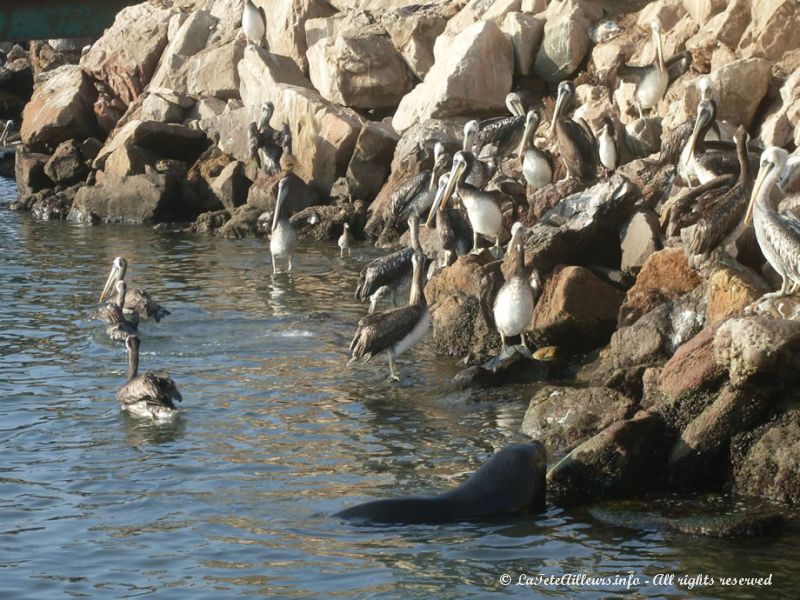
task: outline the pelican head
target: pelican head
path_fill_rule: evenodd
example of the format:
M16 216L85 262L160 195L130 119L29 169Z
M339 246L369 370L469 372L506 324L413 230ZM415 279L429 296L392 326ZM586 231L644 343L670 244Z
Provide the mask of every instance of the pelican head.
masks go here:
M539 114L534 109L527 111L525 122L525 127L518 151L518 155L522 158L523 153L528 146L529 141L534 135L538 127L540 120Z
M432 170L432 174L431 188L433 187L433 183L436 175L444 169L445 169L448 158L448 156L443 145L439 142L437 142L434 147L434 164Z
M702 100L698 105L697 115L695 120L695 124L691 135L693 140L696 140L700 133L706 130L714 120L716 115L716 112L714 104L712 100Z
M570 81L562 81L558 87L557 98L553 116L548 134L552 133L556 123L561 113L565 108L566 104L574 97L575 89L574 84Z
M436 203L436 198L433 205L437 208L444 208L447 202L452 195L457 185L463 177L469 165L468 155L464 151L459 151L454 156L453 163L447 184L442 194L440 205ZM432 208L428 221L430 223L431 216L436 212ZM438 189L437 194L438 197Z
M699 92L700 101L707 100L713 100L714 94L714 86L713 81L709 75L703 75L698 79L697 84L697 88Z
M285 211L285 204L288 193L289 177L283 177L279 182L274 213L273 217L272 230L274 232Z
M259 128L263 130L269 123L274 113L274 106L273 102L269 101L264 101L261 106L261 111L260 115Z
M429 211L428 217L426 221L426 226L430 226L441 203L444 193L449 181L449 173L444 173L439 177L437 190L435 196L434 201Z
M390 294L391 290L388 285L383 285L376 290L369 298L369 303L368 314L373 314L379 302L385 298Z
M663 53L662 41L661 39L662 25L659 19L654 19L651 23L651 27L654 46L656 54L654 62L661 72L666 70L666 68Z
M511 232L511 240L509 241L508 248L507 252L510 252L511 249L516 247L517 243L524 243L524 239L525 229L524 225L520 222L516 222L512 225Z
M467 151L472 151L475 139L479 132L480 126L478 120L471 120L466 123L464 127L464 138L462 150Z
M114 287L117 281L123 280L125 276L127 268L127 262L125 258L121 257L116 257L114 260L106 282L100 296L99 301L102 302Z
M796 192L796 184L800 163L800 151L797 149L789 155L787 159L786 165L778 181L778 186L787 194Z
M604 132L613 139L616 135L616 133L613 121L607 114L602 121L602 126L601 131Z
M434 157L434 162L436 162L444 155L445 151L444 145L440 142L435 142L433 153Z
M519 94L515 92L510 92L506 97L506 105L510 113L515 116L523 116L525 113L521 98Z
M127 288L124 279L121 279L116 282L115 288L117 293L116 304L121 308L125 307L124 306L125 299Z
M754 184L747 212L745 216L745 223L749 223L752 218L755 204L761 197L767 197L772 187L784 169L788 159L788 153L784 149L773 146L770 146L764 150L761 156L759 170L757 177Z

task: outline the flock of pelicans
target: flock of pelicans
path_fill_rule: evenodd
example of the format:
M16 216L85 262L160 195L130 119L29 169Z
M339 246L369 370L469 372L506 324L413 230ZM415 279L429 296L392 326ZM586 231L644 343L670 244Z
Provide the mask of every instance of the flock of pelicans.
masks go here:
M450 158L441 142L434 145L434 166L399 183L392 193L386 224L401 232L408 225L411 245L372 261L361 271L355 298L370 302L368 314L359 321L350 346L351 363L387 353L390 379L399 381L396 359L423 338L431 324L424 292L425 277L452 263L458 255L480 251L481 237L492 241L491 252L499 260L504 252L500 242L505 235L503 205L512 201L515 222L518 203L513 190L523 187L523 196L552 183L559 172L556 155L563 161L565 177L586 187L617 168L620 154L613 121L607 116L597 136L583 119L567 116L576 89L570 80L560 83L547 138L553 139L552 151L538 147L535 135L542 117L538 110L525 111L519 94L510 93L506 102L511 115L466 123L462 148ZM793 157L779 147L763 149L756 179L752 174L758 163L742 126L725 141L729 126L716 120L717 107L710 77L698 79L699 100L696 117L664 135L657 167L672 166L688 190L666 204L661 214L669 237L693 225L686 248L694 265L723 260L736 266L726 249L752 220L759 245L767 261L782 278L781 289L768 296L792 294L800 285L800 220L788 212L779 212L777 204L784 198L774 188L792 175ZM159 319L168 313L140 290L127 291L124 280L126 261L116 258L100 301L116 288L116 299L95 313L107 323L110 337L125 341L129 356L129 381L117 394L123 408L156 417L173 412L180 395L171 379L159 371L138 375L139 340L134 316ZM509 338L520 336L522 347L540 287L538 272L525 265L525 228L516 221L505 251L512 255L513 270L494 297L490 316L507 351ZM687 58L681 54L664 61L658 20L651 26L656 53L653 65L642 67L619 65L613 74L636 83L634 96L639 114L655 110L670 83L689 67ZM279 180L271 229L270 250L274 274L282 262L290 272L298 238L287 209L290 179ZM268 124L275 108L267 101L258 123L251 124L251 152L270 175L279 172L281 154L292 142L288 126L276 131ZM353 238L347 223L338 242L342 256L349 254ZM409 304L396 308L395 292L410 280ZM395 308L377 312L378 303L389 296ZM248 32L248 39L258 36L260 30ZM518 176L505 175L509 165ZM485 189L491 181L496 189Z

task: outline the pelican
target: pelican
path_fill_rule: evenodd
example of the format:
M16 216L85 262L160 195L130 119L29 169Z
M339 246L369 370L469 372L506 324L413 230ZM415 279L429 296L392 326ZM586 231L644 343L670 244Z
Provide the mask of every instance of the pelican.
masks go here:
M519 149L518 154L521 158L523 175L527 183L535 189L543 187L551 183L554 169L552 154L537 147L535 143L535 133L540 121L539 113L531 109L526 116L525 127Z
M522 102L518 93L512 92L506 96L506 105L511 115L509 115L487 119L480 122L477 134L474 141L474 152L477 156L486 147L491 145L495 148L492 156L494 163L501 167L503 158L508 154L524 129L526 121L526 116Z
M274 113L274 104L270 101L266 101L262 103L259 121L250 123L248 130L248 144L250 158L255 160L259 168L263 167L268 175L272 176L281 171L281 159L284 152L285 138L288 132L289 149L291 145L291 135L287 127L281 132L276 131L269 123Z
M344 256L345 254L350 255L353 238L352 234L350 233L350 229L349 225L346 221L343 226L343 232L338 239L338 245L340 249L340 256Z
M164 371L149 371L142 375L138 375L139 351L140 340L138 336L132 335L126 339L126 346L128 353L128 381L117 393L117 397L122 409L141 416L146 416L155 419L169 418L177 412L175 401L182 402L182 397L173 380Z
M692 133L688 143L688 160L683 169L689 179L687 183L692 186L704 184L723 174L735 174L739 172L739 166L737 154L728 150L713 151L707 149L704 140L707 133L715 121L716 111L716 106L713 100L702 100L698 106L698 112Z
M404 281L412 266L411 260L413 253L421 251L419 240L419 219L413 214L409 219L409 226L411 246L397 251L385 256L377 258L368 263L360 273L355 298L364 302L382 286L387 285L391 288L392 304L396 305L395 291Z
M562 81L558 87L557 101L550 128L551 133L555 131L558 149L569 176L585 182L593 180L596 175L597 153L595 139L588 126L582 119L578 123L566 117L561 117L561 113L565 110L568 103L573 99L575 92L574 84L570 81Z
M279 182L270 240L270 248L273 270L273 274L278 274L277 259L288 262L287 272L292 271L292 260L297 242L297 233L289 221L286 201L288 193L289 177L283 177Z
M391 214L389 223L392 227L397 223L406 223L409 218L415 214L420 217L428 211L432 204L435 196L435 185L440 173L446 168L449 157L441 143L437 142L434 147L434 163L432 169L423 171L403 181L392 193L390 198Z
M606 170L607 175L615 171L618 164L618 155L614 124L610 117L606 116L603 120L603 125L598 140L598 151L600 162Z
M474 157L471 153L460 151L454 156L452 169L446 186L439 200L439 205L435 201L428 218L427 223L428 227L438 209L443 209L456 188L466 210L473 232L473 252L478 252L478 236L482 235L494 238L496 251L501 254L500 239L503 218L500 206L500 201L504 196L499 192L483 191L466 182L467 176L471 169Z
M126 285L123 279L116 283L117 298L115 302L111 302L97 311L94 316L106 322L107 323L106 332L109 337L113 340L120 341L125 341L131 335L136 335L138 332L136 323L126 319L123 312L124 308L126 292Z
M124 306L125 296L127 292L127 287L124 280L118 280L114 287L117 296L112 300L92 312L89 316L90 319L104 321L102 322L110 323L112 319L112 313L114 312L114 308L123 308ZM138 314L132 312L131 314L138 318Z
M4 147L8 145L8 139L10 135L12 128L14 124L12 120L7 120L4 127L2 132L0 135L0 147Z
M374 293L369 296L369 303L368 314L373 314L376 309L378 304L384 299L392 294L392 289L387 285L383 285L377 289Z
M785 296L794 292L800 283L800 221L789 212L778 213L777 204L771 197L772 188L785 168L789 153L779 147L770 146L762 153L759 171L753 189L745 218L745 223L753 220L758 243L766 259L782 278L782 284L779 291L766 294L764 298ZM796 199L796 195L788 198Z
M717 248L724 250L728 242L734 241L741 231L743 217L746 211L753 183L747 151L747 133L741 125L735 134L735 139L740 169L739 177L733 187L720 195L708 195L694 208L694 212L700 215L687 250L693 255L708 255Z
M480 130L480 123L476 120L471 120L466 123L464 127L464 138L462 148L462 154L468 154L473 156L467 176L467 182L476 188L481 189L489 182L493 174L494 166L479 160L476 155L476 143Z
M455 220L458 215L442 206L442 199L450 178L449 172L440 176L433 207L429 214L426 226L430 228L431 220L435 218L435 224L439 245L436 255L437 261L440 267L449 266L456 256L466 254L469 250L469 239L458 236L459 227Z
M413 270L409 304L406 306L368 315L360 320L350 346L351 357L348 366L359 360L369 361L373 356L385 351L389 361L390 380L400 381L399 373L396 364L396 358L418 343L427 332L430 326L430 318L423 290L423 268L424 258L421 253L414 253L411 258Z
M507 338L520 335L522 345L526 347L525 330L530 323L533 314L534 304L534 292L525 273L525 265L524 244L520 238L516 240L513 274L503 285L496 296L493 307L494 322L497 330L501 337L503 351L507 350Z
M127 290L125 298L125 312L132 312L137 314L135 320L152 318L159 323L161 319L171 313L150 296L148 292L140 288L136 288ZM117 281L124 280L127 270L127 262L125 258L121 257L116 257L112 263L112 267L99 299L100 303L104 300L116 283Z
M242 29L246 36L249 44L250 43L260 47L266 31L266 16L263 8L256 6L252 0L245 0L242 16Z
M637 80L637 86L634 95L638 112L640 118L644 118L643 109L655 109L665 93L670 80L669 73L664 59L661 36L662 26L659 19L654 19L651 24L651 29L655 51L655 56L653 64L647 67L636 68L627 66L622 73L630 75Z

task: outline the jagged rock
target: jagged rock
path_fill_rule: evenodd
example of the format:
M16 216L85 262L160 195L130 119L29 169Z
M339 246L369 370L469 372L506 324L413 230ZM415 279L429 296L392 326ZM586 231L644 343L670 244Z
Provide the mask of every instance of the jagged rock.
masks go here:
M630 419L617 421L573 450L551 468L547 475L548 500L558 505L575 505L601 498L620 497L660 488L663 484L661 473L669 446L666 430L660 417L641 410Z
M245 204L236 208L229 219L218 229L217 234L222 237L238 239L239 238L256 237L265 233L259 230L258 223L263 211L249 204Z
M142 104L141 113L141 117L145 120L173 123L180 123L183 119L183 110L179 105L169 101L160 95L151 93L147 95Z
M481 302L488 289L488 280L485 276L484 266L492 259L488 251L477 255L460 256L454 264L439 271L428 281L424 292L430 307L433 330L433 342L437 353L442 355L462 357L469 355L485 356L494 354L500 349L500 338L496 331L492 328L484 315ZM494 270L500 268L496 263Z
M590 47L591 42L584 21L575 19L572 15L564 15L545 21L543 39L535 60L534 73L549 82L555 82L563 80L575 72L583 60Z
M570 178L563 178L551 184L533 191L533 194L528 196L529 209L527 217L527 223L537 223L542 217L542 216L555 207L562 199L579 193L586 189L586 185L576 179Z
M713 16L724 9L726 5L726 0L683 0L683 5L685 9L696 23L701 26L705 25L709 20Z
M95 186L84 186L78 191L68 219L77 222L92 222L96 219L106 222L137 224L153 223L178 217L179 205L178 183L165 175L156 175L135 175L127 177L117 177L107 176Z
M269 48L271 52L286 56L294 60L303 73L308 73L308 66L306 55L308 48L305 31L305 22L310 19L331 16L336 12L325 0L290 0L278 3L271 3L266 0L255 0L255 4L264 8L267 15L266 34Z
M448 18L455 14L456 7L452 4L438 5L412 5L383 13L380 18L393 43L417 78L423 79L434 62L433 48L436 38L444 31Z
M56 220L63 220L67 218L75 193L75 191L67 192L63 191L59 192L54 192L54 190L48 189L36 193L30 200L30 204L29 208L33 217L37 220L43 221Z
M745 440L735 440L732 453L734 466L733 491L738 494L765 498L787 503L796 504L800 503L800 412L792 410L776 421L768 424L751 434L745 436ZM746 448L738 448L739 445L750 446Z
M211 190L225 208L232 212L239 206L243 204L247 201L249 187L251 186L250 180L246 178L244 171L244 164L239 161L233 161L226 165L220 173L213 181L211 185Z
M750 0L734 0L725 7L725 2L720 6L724 10L702 24L700 30L687 42L686 47L692 54L695 67L702 63L698 62L699 57L709 55L709 50L714 51L719 45L731 48L737 47L744 32L751 19L750 14Z
M16 151L15 166L15 178L19 199L28 196L43 189L52 187L53 183L45 173L45 166L50 159L50 155L31 152L23 146L19 146Z
M275 102L274 97L280 94L281 90L278 84L284 84L313 89L312 84L295 63L288 57L270 53L260 47L249 45L245 48L243 58L238 63L237 68L240 81L240 86L239 90L242 101L246 106L260 106L266 99Z
M214 33L208 41L209 45L218 40L227 37L240 31L244 0L214 0L210 10L211 16L217 19L218 22Z
M434 118L480 113L487 111L499 111L503 109L506 95L510 91L513 77L513 48L510 41L495 23L481 21L469 27L454 38L443 55L436 53L436 60L423 81L402 99L392 121L395 130L402 132L413 126L416 122Z
M714 358L718 365L728 370L730 382L735 387L740 388L752 382L774 377L779 381L787 382L795 378L800 367L800 322L761 317L732 319L724 322L718 330L713 343Z
M544 23L530 14L519 12L511 12L506 15L501 28L511 39L514 50L515 68L517 74L526 75L532 74L534 61L540 47L544 33Z
M300 211L290 218L290 222L296 229L300 237L308 239L332 241L336 239L342 234L344 223L350 224L352 230L356 232L361 230L365 221L365 205L362 201L350 202L345 201L332 205L314 205Z
M169 35L169 42L164 50L160 61L151 81L151 87L169 87L167 84L174 75L174 71L178 70L185 62L187 58L196 54L207 47L210 35L218 23L218 19L208 12L203 10L193 10L177 27L173 35ZM171 20L170 24L177 24L176 20ZM241 15L241 7L238 14Z
M546 386L535 393L531 400L522 423L522 432L552 448L568 450L601 431L615 422L626 418L635 405L634 401L614 390L599 387L577 388Z
M122 146L137 146L150 151L163 158L170 158L180 160L190 164L197 160L208 145L208 141L204 132L181 125L151 121L143 121L136 119L129 122L115 132L113 136L107 140L94 162L95 168L101 168L108 156Z
M717 322L740 313L769 290L767 283L750 269L744 266L734 270L726 266L720 266L714 270L708 280L707 292L707 307L706 320L710 323Z
M577 350L584 350L601 345L607 341L616 327L618 309L624 298L624 292L603 281L586 268L570 266L561 266L555 268L545 282L541 295L536 303L530 328L546 339L548 343Z
M49 179L58 184L65 185L69 185L83 179L87 175L89 170L79 148L78 144L73 140L69 140L59 145L51 157L45 165L44 170Z
M102 174L114 177L124 177L132 175L144 174L148 165L153 166L159 158L155 153L135 145L122 145L109 154L104 163Z
M668 31L673 28L682 17L687 14L682 0L659 0L657 1L648 3L640 12L637 21L637 25L643 29L648 29L655 18L660 20L664 29Z
M676 399L686 393L705 391L717 384L724 373L724 369L718 365L714 359L713 348L713 341L719 325L711 324L678 348L661 370L658 376L658 382L661 393L671 400Z
M353 198L371 201L379 192L389 173L389 166L398 141L398 136L391 129L374 122L368 122L361 130L348 167L346 176L350 190L350 194Z
M668 300L674 299L695 289L702 282L702 278L693 270L689 266L683 250L679 248L669 248L651 254L645 261L633 287L628 290L625 301L619 310L619 326L631 325L639 318L660 304Z
M102 82L115 93L125 104L129 104L139 96L150 81L168 41L168 23L173 11L158 6L152 3L141 3L121 10L116 17L114 23L81 59L80 65L82 70L93 78Z
M549 363L533 359L527 347L516 346L510 351L506 350L482 364L467 367L458 372L453 379L453 386L457 389L480 388L487 388L515 384L523 384L546 380L551 374L548 367Z
M795 131L799 130L797 126L800 122L800 70L795 70L786 80L780 89L780 96L773 104L768 115L761 124L759 135L766 145L774 145L782 147L793 141Z
M620 233L622 254L621 267L622 271L637 271L642 267L649 256L660 249L660 227L658 215L652 211L636 211Z
M39 151L47 148L54 149L60 143L69 139L83 139L94 134L97 127L91 108L96 96L94 88L86 77L76 65L65 65L53 71L45 82L37 87L31 99L25 107L20 134L23 143L32 150Z
M189 229L192 233L205 234L215 234L231 217L230 213L226 210L218 210L205 212L198 216L194 223L190 225Z
M216 97L225 100L238 97L240 84L238 72L235 66L243 58L244 47L235 40L228 40L218 46L208 47L185 59L180 59L180 65L171 64L166 75L158 80L157 85L168 88L181 95Z
M783 64L784 71L792 71L797 65L798 60L797 55L800 48L800 6L791 0L752 0L751 11L751 20L748 28L743 35L740 43L739 50L743 56L761 56L768 60Z

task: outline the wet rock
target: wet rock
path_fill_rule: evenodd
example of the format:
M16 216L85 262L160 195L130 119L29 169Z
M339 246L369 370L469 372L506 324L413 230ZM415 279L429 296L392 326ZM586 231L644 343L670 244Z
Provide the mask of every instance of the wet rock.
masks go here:
M793 504L800 503L800 411L791 410L775 420L750 433L740 435L735 438L732 444L733 476L733 493L770 499Z
M433 330L433 341L436 352L442 355L462 357L467 355L482 356L496 355L500 347L500 338L487 319L486 310L492 310L487 305L481 306L482 298L486 295L489 283L484 266L493 260L488 251L477 255L460 256L454 264L439 271L428 281L424 292L430 308ZM499 271L499 262L492 269Z
M740 539L774 535L783 530L787 522L785 515L772 511L760 513L749 513L730 515L716 515L712 517L690 517L683 520L675 521L672 525L673 529L685 534L724 539Z
M336 239L342 234L344 223L350 224L352 231L357 232L361 230L366 219L366 207L363 202L358 201L353 203L345 201L332 205L319 205L311 206L300 211L291 217L290 221L297 231L299 236L307 239L332 241Z
M398 140L397 134L392 130L380 124L372 122L367 122L359 134L346 174L352 198L371 201L379 192L389 174L390 165Z
M750 269L746 267L741 267L735 270L726 266L720 266L714 270L708 281L707 292L707 308L706 319L710 324L741 313L745 308L753 303L769 291L769 287L763 279Z
M635 404L633 400L614 390L599 387L575 388L548 386L536 392L531 400L522 423L522 432L532 438L545 443L548 447L569 450L612 424L629 416Z
M172 180L165 175L135 175L127 177L106 176L96 186L84 186L78 191L68 219L77 222L91 222L97 219L104 222L138 224L152 223L173 218L179 210L179 195L177 182Z
M239 161L233 161L226 165L211 185L211 190L223 206L230 211L233 211L247 201L249 188L251 184L250 180L246 178L245 173L244 164Z
M666 459L668 437L660 417L641 410L630 419L617 421L596 435L581 444L551 468L547 475L548 499L558 505L575 505L590 502L595 499L626 496L660 488L663 484L661 472Z
M514 346L510 351L506 351L482 364L467 367L459 372L453 379L454 386L459 389L479 387L495 387L504 385L529 383L545 380L551 374L548 363L533 359L527 347L521 346Z
M56 193L51 189L47 189L36 193L29 200L29 210L34 218L41 221L60 220L66 219L72 202L72 198L65 195Z
M20 135L23 143L29 148L38 152L47 148L54 149L60 143L69 139L83 139L94 134L97 127L91 108L96 95L94 88L86 77L76 65L65 65L53 71L46 81L37 87L30 101L25 107Z
M28 150L23 146L18 146L16 151L15 166L15 177L18 194L20 198L27 196L46 188L52 187L53 183L45 173L45 166L50 159L50 155L32 152Z
M249 204L245 204L236 208L229 219L218 229L217 234L222 237L234 239L253 237L257 237L266 233L259 230L258 221L262 214L261 210Z
M239 91L242 101L245 105L260 107L265 100L273 100L282 93L279 84L284 84L312 89L312 84L295 63L288 57L270 53L260 47L249 45L244 49L244 56L237 66L240 83Z
M265 9L267 17L266 35L270 51L291 58L300 68L303 73L309 72L306 54L308 47L305 31L305 22L310 19L331 16L336 12L328 3L322 0L294 0L278 3L271 3L266 0L255 0L255 4Z
M591 43L585 23L581 20L576 19L571 15L563 15L546 21L544 28L543 39L535 60L534 73L549 82L555 82L563 80L575 72L587 53Z
M501 28L511 39L514 50L515 70L517 74L526 75L532 75L534 61L541 45L544 34L544 23L530 14L519 12L509 12L502 23Z
M45 165L44 171L48 178L57 184L65 185L69 185L85 178L89 170L78 145L74 140L69 140L59 145L51 157Z
M423 81L402 99L392 121L393 126L399 133L407 130L417 122L429 119L503 110L505 97L511 88L513 73L513 48L510 41L495 23L482 21L474 24L454 37L443 54L436 54L436 60Z
M310 47L306 55L309 67L310 78L316 89L328 100L342 105L365 109L393 107L414 87L415 79L381 26L346 31L334 37L323 38Z
M146 87L155 71L159 60L167 44L168 22L173 12L151 3L142 3L122 9L117 15L114 23L81 59L80 66L83 71L96 80L104 83L118 97L127 105L139 96Z
M380 20L391 38L392 42L417 78L423 80L434 62L434 56L433 49L436 38L444 31L447 21L455 12L455 6L450 4L440 5L411 5L381 14Z
M108 156L122 146L137 146L154 153L163 158L169 158L183 161L190 164L197 160L208 145L208 141L204 132L181 125L169 123L161 123L153 121L142 121L137 119L130 121L115 132L113 136L108 139L95 160L94 167L101 168Z
M555 268L545 282L542 293L536 304L530 328L546 339L548 343L577 350L584 350L601 345L607 341L616 327L617 314L625 293L603 281L586 268L570 266L561 266Z
M761 317L730 319L721 325L715 337L713 344L714 360L722 367L727 369L731 384L738 388L760 381L768 381L772 378L785 383L794 379L800 367L800 322Z
M660 238L660 227L658 215L652 211L636 211L620 233L622 254L621 265L622 271L639 271L649 256L660 249L661 245Z
M212 234L217 232L231 217L230 213L226 210L213 211L205 212L198 216L195 222L190 225L189 229L192 233L205 234Z

